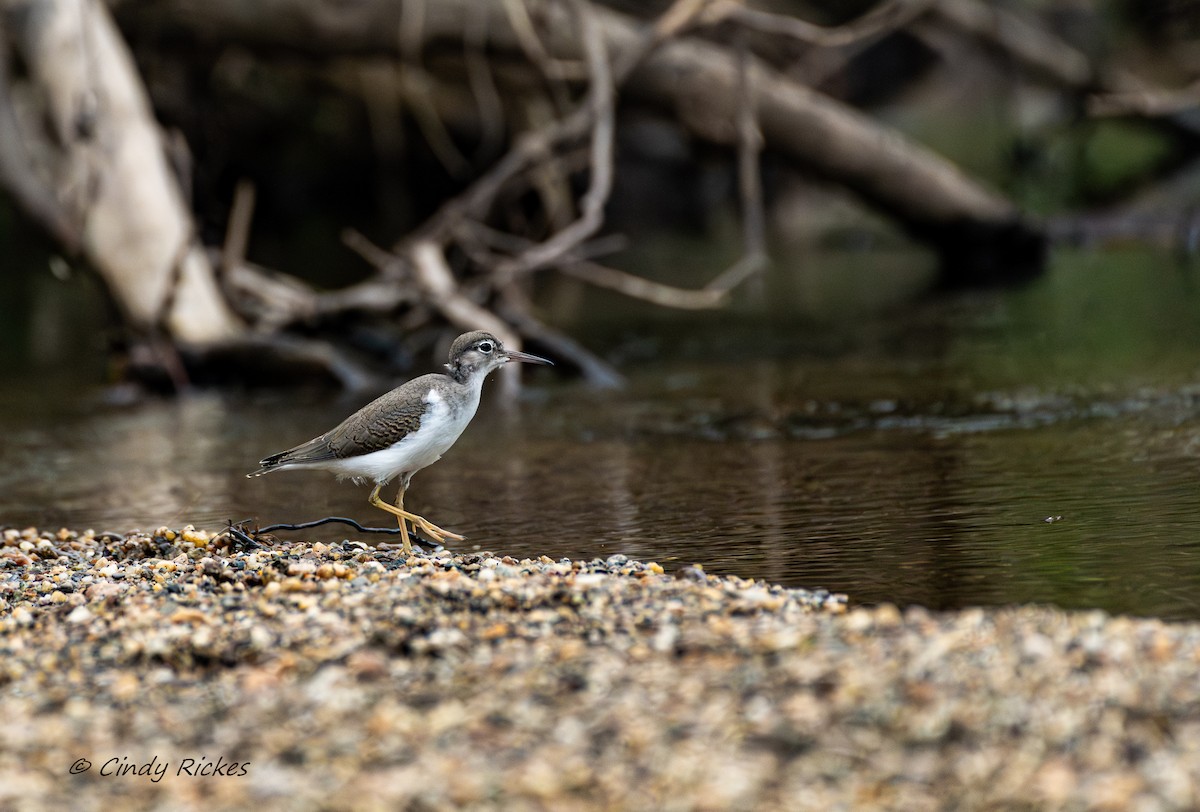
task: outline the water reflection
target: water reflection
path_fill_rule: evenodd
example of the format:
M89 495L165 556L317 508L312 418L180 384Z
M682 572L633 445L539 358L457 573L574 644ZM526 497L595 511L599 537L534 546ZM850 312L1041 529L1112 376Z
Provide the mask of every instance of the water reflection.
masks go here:
M1092 301L1087 316L1113 327L1120 346L1104 347L1113 331L1068 331L1051 287L938 303L888 328L875 325L851 341L780 326L723 327L719 337L677 338L627 359L629 390L599 393L541 376L522 401L504 409L492 382L476 421L442 461L416 475L406 505L468 538L462 546L522 556L587 558L622 553L675 566L699 562L712 571L848 592L855 601L915 603L937 608L1031 602L1200 619L1200 491L1195 484L1200 445L1200 390L1195 383L1200 326L1178 303L1158 310L1172 324L1148 323L1139 334L1120 305ZM322 393L286 392L255 398L208 394L118 409L48 385L30 395L12 387L0 393L6 440L0 450L0 524L123 530L190 523L211 529L249 517L266 524L342 515L386 525L390 518L366 505L367 490L321 472L287 471L247 481L259 457L317 435L365 402ZM1161 273L1141 282L1157 296L1181 298ZM310 538L341 539L346 529L328 526L304 534ZM1121 287L1118 302L1146 299Z
M1111 418L1071 418L1034 428L935 434L923 428L856 428L819 440L766 429L788 422L777 395L788 386L785 369L751 369L756 383L718 400L726 411L760 410L756 436L720 440L675 431L654 415L676 407L636 393L599 395L568 387L510 410L488 401L461 441L438 463L415 477L409 504L469 538L463 545L519 556L594 557L619 552L675 566L699 562L712 571L849 592L857 601L917 603L936 608L1032 601L1174 617L1200 617L1200 501L1194 481L1200 438L1175 409L1152 408ZM388 518L366 505L367 490L319 472L287 472L252 480L243 478L261 455L317 433L356 405L315 396L232 401L209 395L73 416L51 433L34 419L14 428L0 458L5 523L121 530L190 523L216 530L227 520L305 521L334 513L385 526ZM339 540L346 530L327 526L308 535ZM693 386L705 391L711 381L697 375Z

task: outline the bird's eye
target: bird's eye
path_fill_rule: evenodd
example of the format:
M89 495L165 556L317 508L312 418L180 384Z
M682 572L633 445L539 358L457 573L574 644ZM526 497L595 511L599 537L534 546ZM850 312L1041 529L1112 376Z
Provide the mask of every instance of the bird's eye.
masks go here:
M489 354L493 351L494 347L493 343L489 341L483 341L478 346L479 351L485 354Z

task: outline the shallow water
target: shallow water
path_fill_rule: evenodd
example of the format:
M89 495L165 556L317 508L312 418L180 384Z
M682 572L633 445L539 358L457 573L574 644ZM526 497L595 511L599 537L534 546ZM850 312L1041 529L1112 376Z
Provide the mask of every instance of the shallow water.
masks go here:
M700 562L707 570L846 592L857 602L889 601L940 608L1034 602L1176 618L1200 618L1200 304L1190 275L1158 257L1138 253L1116 258L1082 254L1060 259L1053 274L1028 289L947 298L838 328L793 318L664 321L617 329L601 339L631 378L623 392L599 392L536 370L518 403L503 404L490 384L480 414L445 459L415 477L406 506L469 538L462 544L516 556L591 557L620 553L676 566ZM214 393L105 407L100 394L41 379L37 388L8 385L0 399L8 436L0 452L0 524L123 530L188 524L216 530L228 520L299 522L333 514L387 526L389 518L366 505L367 490L320 472L282 472L250 481L243 476L261 456L292 446L328 428L363 402L324 392L279 392L257 398ZM303 537L338 539L348 531L326 526Z

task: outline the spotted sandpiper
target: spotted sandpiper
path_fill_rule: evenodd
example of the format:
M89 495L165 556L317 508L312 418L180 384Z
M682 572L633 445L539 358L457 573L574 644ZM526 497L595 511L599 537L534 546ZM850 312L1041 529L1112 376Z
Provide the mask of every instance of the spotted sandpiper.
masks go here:
M447 539L462 540L464 536L444 530L403 507L404 495L414 474L437 461L456 441L477 411L484 380L490 372L510 361L551 364L549 360L527 353L505 349L495 335L481 330L460 335L451 346L446 374L432 373L415 378L371 402L331 430L292 449L261 459L260 469L246 476L253 477L288 468L324 469L360 484L369 480L376 483L368 502L397 517L405 552L411 552L406 519L439 544ZM399 476L400 485L394 507L379 497L382 487Z

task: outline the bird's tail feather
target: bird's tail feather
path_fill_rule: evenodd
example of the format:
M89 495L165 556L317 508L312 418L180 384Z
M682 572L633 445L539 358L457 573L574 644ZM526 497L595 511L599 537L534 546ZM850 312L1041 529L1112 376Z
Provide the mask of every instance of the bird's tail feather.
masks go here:
M275 470L281 469L297 463L303 464L324 461L334 457L323 437L319 437L295 448L269 456L260 460L260 469L246 475L249 478L261 476Z

